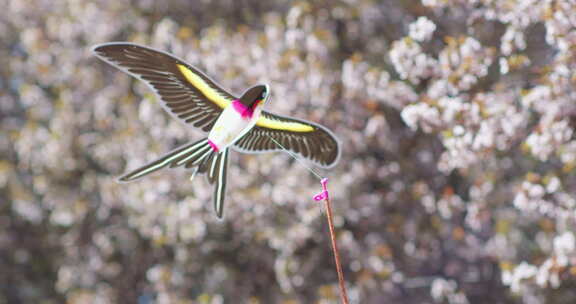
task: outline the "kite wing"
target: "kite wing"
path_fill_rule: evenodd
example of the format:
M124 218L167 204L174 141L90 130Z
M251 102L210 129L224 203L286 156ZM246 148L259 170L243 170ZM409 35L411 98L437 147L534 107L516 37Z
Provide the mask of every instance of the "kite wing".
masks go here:
M149 48L129 43L106 43L95 46L93 50L96 56L125 72L145 82L162 99L164 108L174 116L203 130L208 132L224 108L233 101L236 97L227 92L202 72L181 60L169 54Z
M235 143L235 148L243 152L260 153L265 152L283 150L270 139L273 138L285 148L300 155L309 160L322 167L331 167L336 164L340 154L340 149L338 141L334 135L328 130L322 126L302 120L282 116L263 111L256 124L250 131Z

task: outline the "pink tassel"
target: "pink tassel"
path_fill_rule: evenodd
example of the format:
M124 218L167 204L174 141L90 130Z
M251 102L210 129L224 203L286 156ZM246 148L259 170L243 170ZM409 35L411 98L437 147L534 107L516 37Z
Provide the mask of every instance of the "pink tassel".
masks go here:
M323 188L322 192L314 196L313 199L316 201L321 201L329 198L329 194L327 188L327 186L328 178L324 178L321 180L322 188Z

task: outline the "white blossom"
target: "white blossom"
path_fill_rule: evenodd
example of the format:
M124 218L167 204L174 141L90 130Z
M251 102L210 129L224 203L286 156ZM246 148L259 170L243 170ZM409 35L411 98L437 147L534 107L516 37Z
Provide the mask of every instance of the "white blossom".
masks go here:
M422 42L427 41L431 38L433 34L436 29L436 25L430 20L426 17L419 17L416 21L410 24L409 29L409 36L415 40Z

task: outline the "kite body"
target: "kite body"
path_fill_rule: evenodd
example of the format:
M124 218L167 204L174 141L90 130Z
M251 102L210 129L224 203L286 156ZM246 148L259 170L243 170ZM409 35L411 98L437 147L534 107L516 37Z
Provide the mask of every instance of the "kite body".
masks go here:
M259 85L249 88L239 97L232 95L203 73L182 60L164 52L134 44L122 42L114 42L94 46L93 51L96 56L147 84L163 102L161 106L174 117L189 125L199 128L209 134L206 138L180 147L150 163L126 174L119 179L124 182L132 181L163 168L183 166L195 170L194 173L205 173L209 183L214 185L214 205L217 216L222 218L224 201L229 149L247 153L258 153L282 150L277 143L289 150L300 155L321 167L333 167L337 162L340 155L339 143L335 136L323 126L302 120L278 115L263 111L263 107L269 99L270 90L268 85Z
M259 102L255 107L251 108L245 107L239 100L235 100L226 107L216 121L208 136L208 139L211 146L216 152L225 149L237 141L253 128L261 113L264 102Z

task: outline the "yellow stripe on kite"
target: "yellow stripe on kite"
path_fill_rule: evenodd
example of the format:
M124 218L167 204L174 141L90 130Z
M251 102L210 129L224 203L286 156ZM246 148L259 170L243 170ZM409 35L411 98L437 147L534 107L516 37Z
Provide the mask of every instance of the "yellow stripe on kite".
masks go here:
M295 122L289 122L274 120L260 115L256 123L257 126L270 129L290 131L297 132L310 132L315 129L311 126L306 124Z
M202 78L192 71L185 66L180 64L176 65L180 71L191 84L195 87L210 100L217 104L220 108L224 109L229 105L230 101L226 98L220 94L214 89L207 84Z

